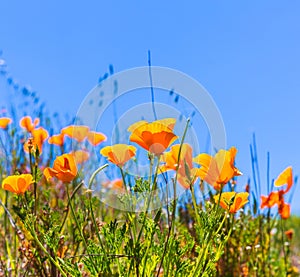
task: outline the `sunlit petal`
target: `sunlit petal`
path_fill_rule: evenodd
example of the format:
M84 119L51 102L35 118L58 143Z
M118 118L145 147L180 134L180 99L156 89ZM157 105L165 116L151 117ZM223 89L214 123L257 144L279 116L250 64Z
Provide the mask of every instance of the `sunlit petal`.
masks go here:
M87 137L88 140L90 144L93 144L91 145L96 146L103 142L107 139L105 135L99 132L91 131L89 131Z
M75 151L71 153L74 157L77 164L82 164L88 160L90 156L89 152L84 150L79 150Z
M2 129L6 129L9 124L11 124L12 120L10 118L6 117L2 117L1 119L0 117L0 128Z
M219 150L213 157L205 153L199 155L192 160L202 166L198 172L201 179L212 185L215 189L219 190L234 177L243 174L235 167L234 163L237 150L234 146L227 151L223 149Z
M220 194L214 196L215 203L219 203L222 208L230 212L231 213L235 213L242 208L245 204L249 202L248 197L249 197L249 193L245 192L235 193L237 192L223 192L220 197Z
M9 176L2 181L2 188L6 190L10 191L17 194L22 194L26 191L27 191L30 185L34 182L33 178L31 174L20 174L22 175L17 175Z
M54 162L53 167L54 168L46 168L43 173L48 181L51 177L55 177L64 182L70 182L76 177L77 173L77 168L75 159L73 155L71 154L64 154L62 155L57 157Z
M151 123L144 123L146 122L139 123L133 128L128 128L133 131L130 137L130 141L137 143L139 145L148 151L156 155L161 155L177 138L177 137L168 126L156 121ZM167 123L172 119L166 119ZM172 123L173 125L173 120Z
M286 187L285 193L287 193L289 191L293 184L293 178L292 167L287 167L283 172L282 171L276 180L275 179L274 185L277 187L283 186L283 185L287 184L287 189Z
M108 158L108 160L116 165L121 167L122 166L128 161L135 156L136 152L136 148L134 146L123 144L116 144L111 146L107 146L101 149L100 154Z
M62 134L56 134L58 135L54 135L49 138L48 141L49 144L55 144L53 145L63 146L64 144L64 135Z
M88 126L78 125L71 125L67 127L66 127L61 130L61 134L67 135L67 136L80 142L84 141L87 137L89 132L89 128Z
M33 122L32 119L30 116L23 116L25 117L21 118L20 122L20 126L25 129L29 132L32 132L35 128L40 122L39 118L36 118Z

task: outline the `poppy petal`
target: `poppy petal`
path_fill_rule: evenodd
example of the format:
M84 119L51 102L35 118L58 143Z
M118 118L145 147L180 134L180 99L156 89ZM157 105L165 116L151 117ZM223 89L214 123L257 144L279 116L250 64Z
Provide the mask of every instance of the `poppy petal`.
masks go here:
M98 145L102 142L106 141L106 139L107 139L105 135L99 132L89 131L91 132L88 132L87 138L90 144L94 145L92 146L96 146Z
M276 180L275 180L274 184L276 187L280 187L286 184L287 184L287 189L286 187L285 193L287 193L289 191L293 184L293 179L292 166L288 167L282 172L280 174Z
M9 124L11 124L12 120L10 118L6 117L2 117L1 119L0 117L0 128L5 129L6 129Z

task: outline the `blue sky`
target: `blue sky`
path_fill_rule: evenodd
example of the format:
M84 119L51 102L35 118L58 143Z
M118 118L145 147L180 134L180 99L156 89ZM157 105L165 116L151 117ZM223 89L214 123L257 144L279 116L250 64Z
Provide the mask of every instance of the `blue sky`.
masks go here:
M286 1L188 1L107 1L29 1L0 1L0 48L8 65L9 72L23 85L30 85L48 105L49 110L64 113L75 114L84 97L97 83L99 77L107 71L109 64L113 64L116 72L134 67L147 65L147 50L151 49L153 65L170 67L182 71L200 82L213 97L222 114L226 129L228 146L234 145L239 149L237 163L245 175L239 180L242 187L251 173L249 146L254 131L256 133L261 170L262 181L266 181L266 152L271 151L271 175L274 179L286 166L293 165L295 174L300 173L300 145L299 141L300 95L300 2L296 0ZM297 187L292 210L300 214L300 205L297 200L300 196L300 191Z

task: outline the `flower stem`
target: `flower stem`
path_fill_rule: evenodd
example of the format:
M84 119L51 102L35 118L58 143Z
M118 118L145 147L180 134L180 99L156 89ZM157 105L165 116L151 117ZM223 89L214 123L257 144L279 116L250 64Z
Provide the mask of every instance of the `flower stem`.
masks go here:
M25 224L28 226L26 226L27 228L30 232L35 241L40 248L46 255L49 259L55 266L60 272L62 276L67 277L67 275L61 267L58 261L52 257L45 247L43 245L38 238L36 233L34 229L35 224Z
M69 206L70 205L71 210L74 220L79 232L85 247L89 255L90 256L88 256L95 270L95 272L97 272L96 265L95 265L93 260L89 252L87 243L83 233L80 225L76 216L75 211L71 202L70 195L69 196L68 186L66 190L67 191L68 201L70 202Z
M66 209L66 213L62 223L59 230L59 233L61 233L63 229L64 225L69 213L69 209L70 201L72 200L76 193L80 188L83 184L83 182L81 182L74 190L71 195L69 200L68 201Z
M284 231L285 233L284 222L282 218L280 218L281 235L281 236L282 246L282 247L284 258L284 262L285 270L286 274L288 274L287 261L287 254L285 248Z

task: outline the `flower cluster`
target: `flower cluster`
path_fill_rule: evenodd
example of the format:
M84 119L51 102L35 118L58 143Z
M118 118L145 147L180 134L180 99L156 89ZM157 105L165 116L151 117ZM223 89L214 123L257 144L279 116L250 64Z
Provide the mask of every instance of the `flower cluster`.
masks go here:
M176 121L174 118L168 118L151 122L143 121L136 122L127 129L131 133L129 140L135 143L153 155L160 158L162 163L160 167L160 173L162 174L168 171L172 170L176 172L176 180L186 189L190 188L195 182L199 178L212 186L219 191L233 178L242 174L234 165L237 149L233 147L227 151L222 149L213 157L205 153L199 155L193 158L193 151L191 146L186 143L172 145L178 138L174 132ZM111 162L120 167L124 166L125 163L135 156L136 152L136 148L130 145L122 144L118 144L105 147L99 152ZM233 191L229 196L234 196L235 202L230 208L230 212L235 212L242 207L248 202L247 198L249 194L246 192L242 194L235 194ZM223 193L221 199L220 205L224 208L229 208L225 204L228 194ZM194 164L200 165L200 168L194 166ZM170 151L166 151L170 146Z
M166 118L151 122L139 121L128 127L129 140L147 151L149 155L158 160L159 166L158 174L165 174L171 171L175 172L175 180L185 189L192 188L196 181L205 182L214 188L217 193L214 197L215 202L231 213L235 213L248 202L249 192L224 192L223 188L237 176L242 175L241 171L235 166L236 148L232 146L229 150L221 149L213 156L206 153L202 153L194 157L191 145L184 143L173 144L179 137L173 132L177 120L173 118ZM92 131L89 127L81 125L71 125L61 129L60 133L49 137L48 132L42 127L38 127L41 121L37 118L33 119L29 116L24 116L20 121L20 126L32 137L23 145L26 152L38 149L42 154L43 145L48 138L48 143L62 147L64 146L66 136L80 144L86 141L93 146L97 146L106 140L106 136L99 132ZM57 156L52 167L45 168L43 172L47 181L54 177L65 183L73 182L78 173L77 165L83 163L89 159L89 153L82 148L77 150ZM290 205L284 201L284 195L288 193L293 184L292 168L289 167L281 173L274 183L277 188L286 184L287 188L272 192L267 196L261 196L261 208L278 206L278 212L284 219L290 217ZM136 156L137 150L136 146L125 144L116 144L103 147L99 153L109 161L122 169L127 162ZM22 194L27 190L33 182L31 173L6 177L2 183L2 187L15 193ZM4 116L0 121L0 128L7 129L12 120ZM112 187L120 187L124 185L123 180L117 182L117 186L113 185Z
M44 141L45 142L49 136L47 130L42 127L37 128L40 122L40 121L37 117L33 122L31 117L29 116L24 116L20 121L20 127L27 131L30 135L31 136L26 142L24 145L24 151L29 152L33 151L34 153L37 149L40 153L42 153Z
M24 143L23 148L25 152L41 155L43 151L43 147L48 138L48 143L59 146L63 148L65 141L65 137L68 137L80 143L84 142L86 139L93 147L98 145L106 140L106 136L99 132L91 131L89 127L85 126L79 126L71 125L62 129L60 133L49 137L48 131L42 127L38 127L40 123L40 119L35 117L34 121L30 116L25 116L20 119L19 126L25 131L25 135L30 137ZM53 164L53 167L48 167L44 169L44 176L47 181L54 177L63 182L71 182L76 177L78 172L77 165L85 162L89 157L89 152L84 149L79 149L75 151L57 156ZM2 185L3 189L10 191L17 194L22 194L27 191L34 182L31 174L23 174L19 175L15 175L9 176L3 180ZM8 125L12 123L11 119L3 116L0 120L0 128L7 129Z
M281 189L277 191L273 191L267 196L261 196L261 208L271 208L276 205L278 206L278 213L280 214L281 218L286 219L290 217L290 205L284 201L284 195L290 190L293 184L293 180L292 167L288 167L281 173L275 181L274 184L276 187L280 187L284 185L287 185L286 189Z
M1 244L6 246L0 256L9 258L0 265L8 265L7 272L14 268L13 274L56 276L107 276L122 275L125 271L128 276L159 276L172 274L186 276L253 276L293 275L297 271L292 267L293 247L298 238L293 217L286 221L290 216L290 205L287 200L295 183L291 166L284 170L273 183L273 188L268 196L258 195L259 189L251 190L250 181L244 190L240 188L238 181L242 172L236 164L237 148L218 149L214 154L196 152L186 138L189 125L188 120L181 138L177 134L178 126L174 118L166 118L153 121L138 121L127 128L127 142L107 145L102 144L107 136L84 125L69 125L56 132L49 128L50 122L26 116L19 121L20 131L15 127L10 118L0 117L0 155L4 154L6 159L0 159L0 168L2 176L2 189L0 203L0 214L4 215L0 221L0 229L3 236ZM183 196L173 201L171 206L165 204L183 192ZM261 196L261 214L257 209L257 200ZM273 216L273 210L281 217ZM48 126L48 131L40 126Z

